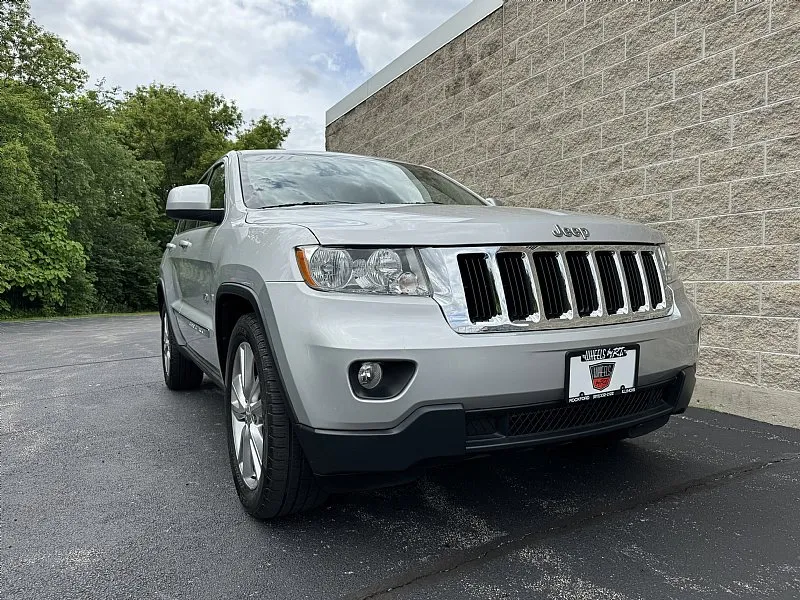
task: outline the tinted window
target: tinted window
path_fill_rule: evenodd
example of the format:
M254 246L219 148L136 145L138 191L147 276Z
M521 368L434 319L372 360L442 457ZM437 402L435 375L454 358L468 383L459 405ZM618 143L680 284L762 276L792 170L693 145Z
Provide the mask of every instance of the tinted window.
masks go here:
M214 169L209 182L209 186L211 190L211 208L225 208L225 176L224 165L220 165Z
M243 154L240 161L245 204L251 208L264 208L291 204L314 203L451 204L464 205L483 205L480 199L463 187L425 167L362 157L274 154Z

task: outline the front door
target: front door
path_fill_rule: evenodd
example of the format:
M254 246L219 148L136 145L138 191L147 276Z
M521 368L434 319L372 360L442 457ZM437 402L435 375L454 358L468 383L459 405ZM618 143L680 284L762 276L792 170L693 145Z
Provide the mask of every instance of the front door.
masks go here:
M177 315L178 326L192 349L213 366L217 366L217 350L213 340L214 318L214 261L213 242L219 228L212 223L201 221L190 221L172 241L177 246L171 251L179 288L179 298L173 307ZM200 182L209 184L211 191L211 208L224 208L225 173L224 163L220 163Z

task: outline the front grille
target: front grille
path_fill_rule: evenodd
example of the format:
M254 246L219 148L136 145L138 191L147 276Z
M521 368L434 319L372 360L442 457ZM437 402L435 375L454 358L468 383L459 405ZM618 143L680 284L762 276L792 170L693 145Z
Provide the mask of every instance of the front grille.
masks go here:
M652 245L558 245L483 247L472 249L450 248L426 248L420 250L430 274L434 297L440 305L450 325L459 333L473 333L566 328L636 321L664 316L670 313L674 299L664 282L661 256Z
M469 317L472 322L487 321L498 314L496 295L487 263L487 254L471 253L473 254L463 254L458 257L458 263L466 299Z
M467 412L466 420L466 432L468 443L493 439L551 437L579 432L602 426L622 425L641 421L671 412L674 399L669 396L670 384L645 388L631 393L570 404L558 403L513 410Z
M537 312L533 295L531 282L525 267L525 255L520 252L505 252L497 254L497 261L508 310L509 318L513 321L523 320Z

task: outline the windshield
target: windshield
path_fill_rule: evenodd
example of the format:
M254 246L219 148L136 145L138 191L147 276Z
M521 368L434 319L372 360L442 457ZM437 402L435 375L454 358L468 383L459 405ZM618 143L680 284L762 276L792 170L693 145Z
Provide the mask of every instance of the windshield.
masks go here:
M360 157L280 154L244 154L240 156L241 174L245 204L250 208L267 208L287 205L341 203L356 204L427 204L484 205L478 197L461 186L425 167Z

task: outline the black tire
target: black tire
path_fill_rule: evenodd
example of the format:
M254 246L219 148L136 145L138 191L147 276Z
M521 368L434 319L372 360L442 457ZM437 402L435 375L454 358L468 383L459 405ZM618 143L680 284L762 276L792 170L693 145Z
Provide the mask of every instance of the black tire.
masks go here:
M162 369L167 387L172 390L189 390L198 388L203 382L203 371L193 363L190 359L180 352L178 345L165 312L165 308L162 307L161 314L162 356Z
M230 463L237 492L241 502L249 514L260 519L269 519L309 510L325 502L327 494L319 485L305 457L294 431L285 394L273 359L265 332L256 316L251 313L240 317L231 334L226 366L224 420L226 427ZM264 426L263 445L261 456L267 458L262 463L261 477L253 490L246 485L239 467L234 442L233 421L231 411L232 380L236 352L242 342L247 342L251 346L260 392L262 422Z

